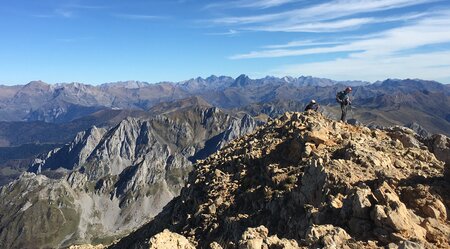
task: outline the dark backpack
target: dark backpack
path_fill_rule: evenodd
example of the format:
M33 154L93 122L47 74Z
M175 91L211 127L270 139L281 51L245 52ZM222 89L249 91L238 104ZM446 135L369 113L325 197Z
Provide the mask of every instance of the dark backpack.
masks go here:
M339 103L343 103L345 99L346 95L344 91L341 91L337 93L336 96L336 101Z

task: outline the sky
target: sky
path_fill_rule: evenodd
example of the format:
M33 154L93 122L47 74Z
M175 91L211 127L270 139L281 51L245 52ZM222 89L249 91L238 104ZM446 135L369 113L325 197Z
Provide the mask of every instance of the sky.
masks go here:
M24 84L36 79L49 83L76 82L92 84L131 80L150 82L179 81L212 75L223 75L235 77L243 73L253 78L261 78L267 76L310 76L328 78L336 80L363 80L372 82L389 78L417 78L450 83L450 0L336 0L332 1L304 0L132 0L3 0L0 4L0 85Z

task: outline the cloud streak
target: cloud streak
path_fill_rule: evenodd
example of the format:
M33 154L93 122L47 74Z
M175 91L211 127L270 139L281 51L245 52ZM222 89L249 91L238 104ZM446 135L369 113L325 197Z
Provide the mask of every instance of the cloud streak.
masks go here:
M416 19L421 18L428 14L422 13L412 13L410 14L392 17L374 17L356 18L342 19L330 21L323 22L299 23L289 21L277 24L273 24L265 26L253 27L248 28L248 30L256 31L279 32L304 32L317 33L338 32L356 29L364 25L380 23L397 22L402 21L402 22Z
M263 47L263 48L270 49L282 49L296 47L313 47L327 45L332 45L343 44L344 42L335 41L331 42L324 42L309 40L304 40L302 41L295 41L289 42L285 44L269 45Z
M413 78L432 79L444 82L450 83L450 51L444 52L421 53L399 56L387 56L377 57L370 60L363 58L341 58L329 61L281 66L270 71L269 73L277 76L294 75L320 75L320 77L326 77L338 80L358 79L362 80L373 81L379 80L381 76L385 78Z
M210 4L205 7L206 9L215 8L250 8L265 9L279 6L292 3L304 1L302 0L255 0L242 0L238 1L232 1L224 3L216 3Z
M450 32L448 27L450 27L450 12L444 12L439 15L436 13L432 16L423 19L412 25L395 28L378 33L373 34L367 38L354 41L350 41L344 44L340 44L335 46L319 47L303 49L284 49L293 47L297 44L302 44L298 41L280 45L273 45L268 47L274 49L255 51L249 53L233 55L230 59L272 58L280 57L330 53L360 51L365 54L390 54L403 51L404 50L417 48L423 46L444 43L450 43Z
M250 31L255 32L280 32L298 34L305 38L292 41L282 44L266 45L249 52L230 55L228 59L237 60L267 58L299 57L299 61L311 61L311 56L321 55L323 62L312 62L280 66L267 73L280 76L305 74L340 79L355 78L355 73L360 75L359 79L372 80L379 79L381 75L390 75L394 77L414 77L413 70L417 77L436 79L438 77L450 80L450 60L446 57L450 52L450 7L442 4L443 0L336 0L320 3L293 5L294 9L284 8L268 9L271 7L294 3L296 1L264 1L260 2L241 0L239 7L244 8L251 7L265 10L254 11L252 15L234 15L211 19L209 23L216 26L223 26L241 32ZM442 53L436 52L437 44L442 48ZM372 27L371 32L366 32L367 27ZM430 12L429 6L435 6ZM268 3L272 2L273 6Z
M131 20L157 20L170 18L167 16L149 15L133 14L132 14L113 14L114 17Z
M419 78L432 79L450 83L450 29L450 10L432 13L425 18L405 26L393 28L366 36L346 38L340 41L336 39L336 44L324 43L307 40L303 41L295 41L284 44L265 46L269 49L231 56L232 59L269 58L292 56L300 56L300 62L302 56L336 53L347 53L347 57L331 57L327 61L302 63L276 67L268 72L277 76L294 75L318 75L322 77L327 77L339 80L352 79L357 79L373 81L383 78ZM436 45L441 45L440 49L428 50L423 48L432 48ZM303 48L308 45L315 46L311 48Z
M331 2L314 5L309 7L301 8L283 12L266 14L245 16L233 16L214 19L210 21L215 24L230 25L236 24L240 25L245 24L253 24L264 23L288 20L292 23L305 23L305 19L309 22L330 20L358 14L375 12L418 5L425 3L435 2L441 0L418 0L414 1L406 0L380 0L376 1L370 0L337 0Z
M218 32L206 33L206 35L210 35L227 36L234 36L239 34L240 32L233 29L231 29L225 32Z

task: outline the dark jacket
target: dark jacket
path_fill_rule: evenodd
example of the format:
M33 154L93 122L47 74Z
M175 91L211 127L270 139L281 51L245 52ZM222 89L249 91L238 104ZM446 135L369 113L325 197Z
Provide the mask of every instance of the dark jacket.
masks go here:
M349 93L345 91L341 91L336 94L336 100L339 104L340 103L344 105L348 105L351 104L350 97L349 98Z
M312 110L317 111L319 106L317 103L310 103L305 107L305 111L310 110Z

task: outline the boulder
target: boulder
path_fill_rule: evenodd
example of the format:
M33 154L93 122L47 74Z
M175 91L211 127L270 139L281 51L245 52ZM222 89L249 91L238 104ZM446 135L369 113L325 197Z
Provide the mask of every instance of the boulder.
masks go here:
M272 236L268 236L269 232L267 228L263 226L261 226L254 228L249 228L243 233L240 241L239 242L239 249L251 249L274 248L295 249L300 248L295 240L281 239L276 235Z
M176 233L170 232L169 230L165 229L163 232L159 233L149 239L149 249L195 249L195 246L190 242L183 236Z
M314 225L309 228L306 234L305 239L308 244L312 246L324 248L340 248L351 238L344 229L330 225Z

